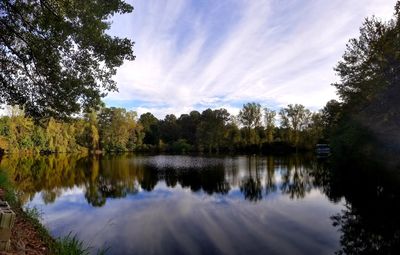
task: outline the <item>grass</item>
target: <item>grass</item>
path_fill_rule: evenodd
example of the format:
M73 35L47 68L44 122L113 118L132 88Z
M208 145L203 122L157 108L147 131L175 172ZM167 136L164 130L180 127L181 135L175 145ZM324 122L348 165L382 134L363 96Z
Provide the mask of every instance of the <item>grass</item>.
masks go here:
M86 245L83 241L79 240L77 236L70 233L67 236L55 239L51 236L47 229L41 224L42 212L35 207L27 207L22 211L21 205L18 200L17 194L12 184L9 180L7 173L4 170L0 169L0 188L4 190L4 199L16 210L18 210L17 217L23 217L26 221L30 222L37 232L40 237L47 245L51 254L64 255L89 255L91 247ZM107 254L106 253L108 249L101 249L96 252L99 255Z
M4 199L11 205L16 205L18 200L17 197L16 193L13 187L13 186L9 180L7 173L2 169L0 167L0 188L2 188L4 192Z

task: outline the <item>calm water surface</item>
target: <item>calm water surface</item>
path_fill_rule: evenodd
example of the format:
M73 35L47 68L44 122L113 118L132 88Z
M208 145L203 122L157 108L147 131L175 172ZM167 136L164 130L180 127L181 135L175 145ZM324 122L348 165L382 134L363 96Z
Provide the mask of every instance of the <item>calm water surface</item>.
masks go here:
M366 215L354 215L353 204L364 200L357 197L369 196L372 200L381 193L385 193L381 183L372 183L372 191L361 187L369 181L361 180L358 176L346 177L344 182L327 170L327 163L323 160L298 156L294 157L233 156L219 157L158 155L154 156L128 155L84 157L62 155L45 157L5 158L1 164L5 166L14 180L27 207L35 206L43 212L43 222L54 236L64 236L72 232L95 249L109 247L109 254L327 254L359 248L353 241L361 238L355 227L366 227L355 220L364 219ZM394 220L385 223L398 226L398 217L393 214ZM374 231L369 237L364 228L360 229L367 239L377 235ZM360 187L360 194L351 190L356 184ZM389 235L399 233L396 228ZM360 242L359 246L369 245ZM360 183L352 182L356 178ZM377 241L382 245L382 238ZM369 207L367 217L371 213Z

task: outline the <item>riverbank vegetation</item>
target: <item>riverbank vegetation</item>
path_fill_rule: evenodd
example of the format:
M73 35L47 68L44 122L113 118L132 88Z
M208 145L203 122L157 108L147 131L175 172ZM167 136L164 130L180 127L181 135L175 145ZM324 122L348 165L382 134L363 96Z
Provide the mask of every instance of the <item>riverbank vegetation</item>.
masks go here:
M7 172L0 168L0 190L2 190L3 195L2 199L5 199L10 205L16 216L16 220L12 230L11 241L11 250L6 254L49 254L67 255L73 254L82 255L86 255L90 254L90 246L81 241L74 235L70 234L64 237L57 238L53 238L45 227L41 223L41 213L36 207L22 209L22 205L26 202L20 199L24 197L20 195L25 191L15 189L16 184L13 175L10 179L10 172ZM97 254L105 254L106 249L97 250Z
M312 149L317 142L323 138L324 115L320 112L312 112L301 105L289 105L277 111L267 108L263 108L257 103L246 103L237 116L231 114L225 109L207 109L202 112L193 111L188 114L183 114L178 118L172 114L167 115L164 119L160 120L150 113L143 114L138 118L136 113L122 108L108 108L104 107L97 111L92 111L80 117L72 118L68 121L57 120L53 118L43 119L34 119L26 115L24 111L16 107L9 108L9 115L0 118L0 147L6 152L34 152L49 153L72 152L96 152L100 151L113 152L133 151L172 152L275 152L289 152Z
M342 102L330 101L325 108L328 122L328 133L337 159L352 158L380 158L388 163L396 162L397 156L400 151L400 99L400 0L395 7L395 16L390 20L385 22L375 17L367 19L361 28L359 38L350 40L343 58L338 64L335 69L341 80L334 84Z

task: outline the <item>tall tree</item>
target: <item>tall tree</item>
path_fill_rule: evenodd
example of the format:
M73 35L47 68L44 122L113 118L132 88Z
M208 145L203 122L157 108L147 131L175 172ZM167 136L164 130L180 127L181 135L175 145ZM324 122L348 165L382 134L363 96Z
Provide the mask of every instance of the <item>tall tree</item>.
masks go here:
M188 142L193 145L196 144L196 134L197 128L201 120L201 114L197 111L192 111L188 114L183 114L178 118L177 122L179 126L180 134L181 138L186 140Z
M276 112L266 107L265 109L264 107L264 121L266 129L267 135L267 142L269 143L273 142L274 138L275 122Z
M261 109L261 105L258 103L253 102L251 103L244 104L242 110L240 110L238 117L242 125L246 128L244 132L245 132L245 136L246 138L247 144L253 144L259 142L259 140L257 136L257 134L254 129L262 124L261 123L262 114Z
M85 120L83 131L81 135L81 139L78 139L81 141L81 145L91 150L91 151L95 151L99 149L99 144L100 140L98 128L98 121L97 112L93 110L88 113L85 114L84 122Z
M149 112L142 114L139 119L139 121L143 127L144 137L143 141L145 145L146 144L157 145L159 142L160 137L159 136L159 121L152 113Z
M197 130L197 136L200 144L210 152L214 149L218 151L221 144L223 140L225 127L226 124L229 119L229 114L226 109L222 109L214 110L208 109L203 111L201 115L201 121Z
M169 114L165 116L165 118L160 123L160 135L162 140L167 143L171 143L179 139L179 127L177 123L177 119L175 115L173 114Z
M88 110L99 105L101 97L105 96L107 91L117 91L116 84L112 79L117 67L121 65L125 59L134 60L132 48L133 44L130 40L110 36L105 33L110 27L109 18L115 14L132 12L133 7L120 0L89 0L81 1L59 0L40 0L20 1L0 1L0 104L19 105L24 107L27 114L37 118L50 116L58 118L65 118L80 111L82 107Z
M125 109L112 107L113 108L103 108L100 113L98 117L100 136L101 139L100 142L102 149L109 151L121 151L132 150L142 143L142 126L137 123L136 117L136 113L131 111L126 111Z
M261 105L258 103L253 102L251 103L244 104L242 109L239 113L239 119L242 124L249 129L257 127L261 125L262 112L261 111Z
M302 105L298 104L293 105L289 104L286 108L282 108L279 113L281 120L281 127L286 129L287 135L287 140L293 144L297 147L299 143L300 137L300 131L304 130L309 124L311 116L311 112Z
M342 145L345 156L355 149L355 145L361 151L372 151L364 149L368 147L373 148L384 148L397 154L400 150L400 138L399 134L400 128L400 102L399 98L400 90L400 0L395 7L395 17L386 23L374 17L366 20L360 30L360 36L350 40L342 59L338 64L335 69L340 78L339 82L333 84L337 89L338 94L342 100L342 107L340 116L341 120L336 133L337 145L348 144L346 149ZM365 144L366 140L375 144ZM388 155L387 151L382 154Z

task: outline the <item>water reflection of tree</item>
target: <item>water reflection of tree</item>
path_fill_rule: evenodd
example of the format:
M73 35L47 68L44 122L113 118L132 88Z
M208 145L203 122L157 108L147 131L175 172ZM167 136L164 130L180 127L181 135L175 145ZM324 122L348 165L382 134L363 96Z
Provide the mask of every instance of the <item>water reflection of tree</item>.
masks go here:
M85 183L86 190L85 193L85 197L90 204L97 207L102 206L106 203L107 198L120 198L125 197L129 194L136 194L138 190L135 172L139 169L134 165L130 165L128 160L119 160L115 161L115 158L110 158L100 161L97 157L85 158L84 169L89 173L90 179L89 177Z
M362 161L363 165L354 162L341 165L336 163L329 165L323 164L316 168L314 174L319 177L315 179L332 201L339 201L342 197L346 202L346 208L341 212L331 217L334 226L338 227L341 234L340 240L341 248L335 253L340 254L399 254L400 250L400 173L396 170L389 170L365 159Z
M257 201L262 199L262 191L263 187L261 183L260 176L260 171L262 171L262 165L263 167L262 161L260 161L259 157L254 156L246 158L248 162L247 166L247 170L248 174L241 183L240 188L240 190L243 194L245 199L252 201Z
M77 187L84 188L85 196L88 202L94 206L101 206L105 204L108 198L118 198L137 193L140 189L151 192L160 181L164 181L168 187L175 187L179 185L184 188L188 188L194 192L203 191L207 194L228 194L232 187L238 185L245 199L252 201L259 201L263 197L275 192L280 188L283 192L293 198L303 197L312 187L308 175L309 168L302 167L303 162L288 158L260 157L256 156L232 158L224 160L217 164L212 164L204 166L192 166L185 168L161 168L146 164L142 157L136 158L131 155L114 155L81 157L62 154L36 157L31 156L23 157L7 158L3 160L2 165L6 165L25 202L31 199L36 193L41 192L44 203L52 203L62 194L65 189ZM278 187L276 181L276 172L281 168L282 182ZM245 162L244 166L239 162Z
M282 183L280 189L283 194L288 194L292 199L297 198L304 198L307 193L310 192L313 187L312 183L312 179L309 174L310 168L305 167L301 157L296 156L294 157L290 157L285 159L285 166L282 176Z
M193 167L177 169L171 169L161 170L164 179L165 179L167 186L174 187L178 183L184 188L189 188L195 192L202 190L208 194L211 195L215 193L223 194L227 194L230 189L230 184L226 181L224 165L219 164L221 165L209 166L201 168L193 168Z
M84 173L80 172L71 171L71 169L75 169L77 161L82 157L78 156L66 156L65 154L46 156L37 156L27 155L23 156L18 154L11 154L4 158L1 164L7 171L14 183L18 191L21 202L25 203L26 201L31 200L36 193L42 192L42 196L45 203L52 203L61 193L61 188L70 188L74 187L76 183L83 183L85 178Z
M261 181L257 178L249 177L245 179L240 187L240 190L243 194L245 199L252 201L257 201L262 199L262 188Z
M276 171L275 167L274 158L271 156L270 155L267 159L267 172L265 184L265 194L266 196L271 193L275 192L277 189L277 187L275 179L275 171Z

